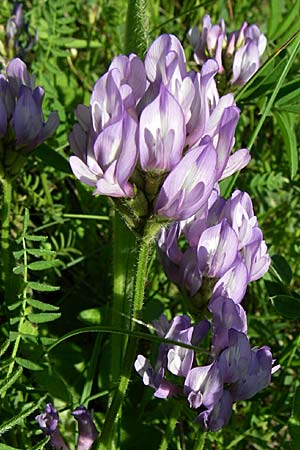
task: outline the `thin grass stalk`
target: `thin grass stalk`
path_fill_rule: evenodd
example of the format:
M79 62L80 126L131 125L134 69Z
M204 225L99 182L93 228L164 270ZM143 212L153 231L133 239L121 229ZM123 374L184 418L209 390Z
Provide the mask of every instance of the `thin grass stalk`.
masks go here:
M2 219L1 239L2 261L2 282L4 293L4 299L7 300L9 299L10 286L10 282L12 270L11 263L10 242L10 238L9 234L10 230L10 216L12 196L12 186L11 181L7 179L2 179L3 196Z

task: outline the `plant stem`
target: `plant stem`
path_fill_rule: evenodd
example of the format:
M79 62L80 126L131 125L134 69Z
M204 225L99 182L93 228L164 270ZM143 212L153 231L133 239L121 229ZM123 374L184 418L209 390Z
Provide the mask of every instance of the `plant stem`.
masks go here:
M125 49L125 53L135 52L138 56L143 57L147 49L148 45L148 37L149 33L148 24L148 20L146 12L146 0L128 0L128 6L126 24Z
M10 226L10 216L12 193L12 185L10 180L4 179L2 180L3 194L2 223L1 238L2 262L2 279L4 294L4 298L7 299L9 298L10 285L11 273L11 265L10 242L9 236Z
M129 337L120 377L120 381L107 414L99 441L93 449L101 450L102 449L109 450L111 443L111 435L113 427L123 401L128 385L136 354L138 339L134 337ZM146 279L147 281L148 264L150 253L152 246L152 241L158 228L149 226L145 230L144 236L141 241L137 264L132 314L131 330L133 331L138 328L138 319L140 319L143 305Z

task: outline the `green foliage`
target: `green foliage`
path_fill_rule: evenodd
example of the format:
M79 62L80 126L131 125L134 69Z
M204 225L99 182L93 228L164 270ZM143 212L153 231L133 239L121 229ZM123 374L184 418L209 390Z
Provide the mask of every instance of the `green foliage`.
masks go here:
M121 249L112 248L111 204L105 198L92 196L91 190L74 180L68 164L69 148L66 140L74 122L74 110L78 103L88 104L93 84L106 70L112 58L123 51L126 9L126 0L50 0L25 0L23 6L32 34L37 30L38 40L26 61L45 90L45 117L55 108L59 112L60 126L56 135L29 157L25 170L18 175L13 191L10 235L15 264L11 297L0 306L0 416L1 450L28 450L48 448L47 441L38 430L34 417L48 401L53 401L60 413L70 447L75 449L74 434L75 426L66 412L82 403L94 410L98 430L102 429L110 400L117 389L120 367L119 360L115 365L115 375L111 377L111 358L122 359L122 351L115 352L116 347L130 336L140 339L138 352L149 354L162 342L152 334L151 322L163 312L169 317L187 312L182 293L162 275L160 263L153 257L149 262L142 330L130 332L126 328L129 323L133 286L126 286L133 264L129 260L125 272L122 258L119 267L112 267L113 252ZM235 94L241 115L236 138L236 148L251 146L252 160L248 169L240 174L234 186L250 193L272 257L272 267L264 282L249 287L245 301L249 318L249 332L255 345L269 344L282 369L273 377L271 386L247 402L239 402L228 426L220 432L204 434L194 422L196 412L183 405L175 418L172 402L154 399L151 390L144 388L139 377L133 374L116 429L118 448L154 450L167 445L170 450L196 449L216 449L257 450L298 448L300 436L299 394L300 244L300 184L299 167L300 111L299 52L296 48L300 30L299 2L292 0L273 0L260 4L253 0L236 2L154 0L148 3L148 16L151 39L163 32L176 34L184 44L188 63L195 68L186 34L191 25L200 25L204 14L209 13L215 23L223 16L231 30L237 29L244 20L259 24L268 37L268 48L264 65L248 83ZM11 13L12 2L4 0L0 13L0 40L4 42L6 20ZM128 240L127 244L135 257L135 244ZM113 281L113 270L120 275ZM227 194L233 186L228 183Z

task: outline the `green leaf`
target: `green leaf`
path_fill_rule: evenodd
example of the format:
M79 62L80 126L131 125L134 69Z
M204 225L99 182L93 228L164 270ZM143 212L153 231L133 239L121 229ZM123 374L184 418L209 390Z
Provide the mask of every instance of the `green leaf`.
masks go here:
M48 261L36 261L29 264L28 267L29 269L37 271L51 269L49 268L57 267L60 263L60 261L56 259Z
M39 157L45 164L45 166L49 166L54 168L59 171L65 173L69 175L71 171L68 161L57 151L53 150L51 147L46 144L42 144L35 152L35 156ZM65 52L63 52L64 57L65 56Z
M26 240L33 241L46 241L48 239L47 236L41 236L27 235L28 234L24 235L24 237Z
M274 35L277 31L278 33L278 28L279 22L281 26L281 22L281 1L283 0L270 0L270 14L268 26L268 38L272 40Z
M300 318L300 299L294 296L290 295L278 295L278 296L271 297L275 307L280 314L287 318L291 319L295 319Z
M44 369L45 368L40 365L27 359L19 357L16 357L15 359L16 363L25 368L33 371L37 371L44 370Z
M37 309L44 311L58 311L59 309L59 307L57 306L42 302L38 300L32 299L31 298L27 300L27 304L31 305L32 306Z
M96 308L90 308L92 309L88 309L81 311L78 317L81 320L86 323L97 325L98 325L101 323L102 315L100 310Z
M43 249L27 249L27 253L36 257L50 257L56 254L56 252L51 250Z
M5 340L5 341L1 343L0 350L0 357L5 353L8 348L10 344L10 340L8 339Z
M22 249L23 250L15 251L14 250L13 255L16 260L20 259L24 254L24 250Z
M292 271L288 263L285 258L281 255L276 254L272 256L272 270L274 274L279 281L284 284L289 285L292 279Z
M89 42L85 39L65 38L61 40L61 45L65 46L67 48L75 48L79 49L86 48L98 48L102 45L100 41L98 41L94 40Z
M20 265L19 265L13 268L13 273L17 275L23 274L24 272L24 265L22 264Z
M44 323L48 322L53 321L61 317L61 313L40 313L36 314L30 314L26 317L32 322L37 323Z
M296 450L300 449L299 448L300 436L300 386L298 386L294 395L293 408L292 414L288 422L288 428L292 441L292 448Z
M290 166L290 175L292 179L294 178L297 173L298 169L298 157L297 140L293 122L289 113L285 112L281 112L277 111L274 115L278 124L279 125L287 153L288 158Z
M5 422L0 425L0 435L1 435L8 431L12 428L19 424L21 422L35 411L41 407L44 403L48 395L44 395L46 396L41 397L39 401L35 404L33 402L29 403L23 408L21 412L12 418Z
M42 292L53 292L58 290L61 288L58 286L54 286L43 283L37 282L30 281L32 282L28 282L27 286L34 290Z
M21 450L18 448L9 446L5 444L0 443L0 450Z
M0 387L0 395L2 395L2 393L7 391L17 380L21 375L23 373L23 369L22 367L18 367L18 369L12 374L10 376L8 380L6 379L1 382Z

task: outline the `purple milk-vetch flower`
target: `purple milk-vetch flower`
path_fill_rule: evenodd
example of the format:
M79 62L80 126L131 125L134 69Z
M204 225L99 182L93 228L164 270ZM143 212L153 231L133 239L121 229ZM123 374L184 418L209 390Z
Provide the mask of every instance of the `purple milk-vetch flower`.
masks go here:
M41 86L34 87L34 77L30 75L24 62L20 58L15 58L8 63L6 70L6 78L2 73L0 76L0 133L1 147L6 149L3 155L0 154L2 176L7 177L13 176L19 171L20 167L24 162L24 157L52 135L58 126L59 120L56 110L50 114L48 120L45 122L43 117L42 106L44 95L44 91Z
M186 377L192 366L194 358L194 350L178 345L161 343L159 349L159 353L154 370L146 358L142 355L138 355L135 364L135 369L143 379L144 384L149 386L155 389L155 396L161 398L165 398L176 395L181 391L177 386L165 379L167 372L168 371L174 375L182 377ZM210 325L208 321L204 320L191 327L191 319L187 316L176 316L170 323L163 314L159 319L153 322L155 330L160 337L190 345L198 345L209 331Z
M271 374L278 370L279 366L273 367L273 360L271 351L269 347L265 346L258 349L257 348L251 349L248 337L245 334L232 328L229 332L229 346L220 353L218 360L218 366L222 374L224 382L230 385L229 390L234 401L247 399L252 397L262 389L269 385L271 378Z
M211 139L207 136L201 141L199 146L190 150L170 173L163 184L157 198L155 205L155 209L158 214L167 217L177 220L183 220L189 218L200 209L207 200L213 188L215 176L216 159L216 152L212 144Z
M231 394L228 390L224 389L221 397L211 409L206 409L197 416L196 421L203 424L205 430L214 432L220 430L223 426L227 425L230 419L232 412L232 404L233 402Z
M213 296L209 303L208 309L213 313L213 338L212 342L214 353L218 354L229 345L229 330L233 329L247 334L247 322L246 313L242 306L236 303L230 298L219 296Z
M211 365L192 368L189 372L185 380L184 389L185 394L186 394L191 408L196 408L203 407L207 409L212 409L221 398L223 391L223 381L221 372L217 364L214 361Z
M29 31L28 23L26 23L24 17L23 6L21 3L14 1L14 5L11 17L10 16L6 24L6 33L7 45L9 50L9 54L15 56L23 58L26 54L30 52L37 41L37 31L33 37ZM26 44L25 41L25 36L26 38Z
M241 149L230 155L234 142L234 133L240 113L231 94L220 98L214 78L219 68L215 60L210 59L204 64L200 73L187 71L183 48L175 36L165 34L158 37L149 47L143 63L135 54L116 56L106 73L99 78L94 87L89 108L80 104L76 111L78 121L69 136L69 141L75 155L70 158L70 163L75 176L84 183L94 187L94 193L134 200L124 202L122 207L137 208L138 220L143 221L150 214L156 214L167 220L185 220L202 210L218 181L244 167L250 160L248 149ZM144 205L139 205L140 198Z
M146 171L156 170L163 171L169 171L174 168L181 158L186 134L184 116L181 108L174 98L163 85L162 85L158 96L141 112L139 133L140 139L139 143L141 167Z
M52 447L56 450L69 450L69 447L65 443L58 429L58 425L59 417L56 409L52 405L51 403L48 403L45 408L45 412L38 415L35 418L45 435L50 435L50 443Z
M218 70L219 74L226 74L226 78L233 85L244 85L249 79L258 69L260 65L260 59L266 47L266 38L260 31L256 25L248 25L245 21L239 30L228 34L226 32L224 20L222 19L220 25L212 25L210 16L204 15L201 34L198 27L194 27L188 32L188 37L194 50L194 58L197 64L203 65L208 58L214 58L218 64Z
M240 303L245 295L248 283L263 276L268 269L270 262L270 258L267 252L267 248L257 221L249 194L236 190L228 200L223 199L220 195L216 184L207 200L194 215L187 219L175 222L162 230L157 238L158 254L167 276L175 283L182 286L193 297L200 289L206 277L214 280L214 285L210 284L214 296L223 296L231 298L235 303ZM188 244L182 251L178 244L178 241L185 238ZM174 181L173 186L177 186Z
M78 439L77 450L89 450L94 442L97 438L99 434L93 421L92 414L83 406L81 405L75 409L72 413L78 423L79 434Z
M157 370L154 370L148 360L142 355L138 355L134 364L135 369L142 378L145 385L152 387L155 391L154 396L158 398L169 398L175 396L180 392L176 385L164 379L165 370L163 367L159 367L160 362L157 365Z
M200 272L203 272L212 277L220 277L232 266L237 256L238 246L238 242L236 234L233 229L232 229L225 218L219 224L208 228L203 232L198 243L197 249L198 267Z

